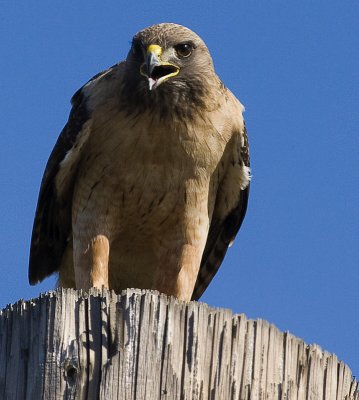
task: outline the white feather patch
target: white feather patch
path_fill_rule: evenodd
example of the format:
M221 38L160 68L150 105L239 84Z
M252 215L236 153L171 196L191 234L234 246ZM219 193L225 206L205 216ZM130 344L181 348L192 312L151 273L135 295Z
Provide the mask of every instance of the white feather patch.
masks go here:
M80 159L80 155L83 147L87 140L90 133L90 128L91 118L83 126L82 130L77 134L76 141L73 146L66 154L64 158L59 165L59 170L55 178L55 184L57 193L59 197L66 192L69 184L71 183L75 168Z
M241 169L240 180L240 184L241 190L243 190L248 186L250 181L251 181L251 172L249 167L244 165L243 165Z

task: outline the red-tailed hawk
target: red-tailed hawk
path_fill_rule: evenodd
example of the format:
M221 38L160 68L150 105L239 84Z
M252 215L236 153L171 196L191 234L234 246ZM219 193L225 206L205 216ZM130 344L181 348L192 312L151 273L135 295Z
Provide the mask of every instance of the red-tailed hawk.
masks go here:
M184 300L198 299L211 281L241 225L246 211L250 177L248 145L241 104L223 84L215 73L211 57L205 43L194 32L180 25L165 23L146 28L135 35L126 60L95 76L73 96L70 116L49 158L42 181L32 235L29 269L29 281L33 285L58 270L60 286L87 290L91 287L108 287L118 292L127 287L155 289Z

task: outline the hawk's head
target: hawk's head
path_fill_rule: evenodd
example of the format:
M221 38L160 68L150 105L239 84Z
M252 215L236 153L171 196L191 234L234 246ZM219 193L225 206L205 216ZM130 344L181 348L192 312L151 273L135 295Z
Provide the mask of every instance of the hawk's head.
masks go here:
M126 60L126 90L130 98L139 105L149 107L165 103L170 107L184 109L194 103L199 105L208 93L209 83L216 81L212 59L204 42L199 36L189 29L183 26L171 23L164 23L149 27L137 33L133 38L132 45Z

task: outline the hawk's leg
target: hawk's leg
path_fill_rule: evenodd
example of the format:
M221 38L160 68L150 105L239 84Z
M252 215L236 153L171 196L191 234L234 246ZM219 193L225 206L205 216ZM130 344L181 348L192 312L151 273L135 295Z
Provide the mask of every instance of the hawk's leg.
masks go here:
M187 301L191 300L192 295L195 285L200 265L202 251L203 251L201 247L188 244L183 246L182 253L180 258L180 262L181 268L178 275L176 283L176 295L179 299Z
M156 287L159 291L176 297L185 301L190 301L195 285L200 265L201 255L203 251L202 246L189 244L183 244L180 248L174 249L164 257L159 264L166 265L166 270L160 269L160 275L157 280Z
M80 289L87 290L92 287L100 288L104 287L109 289L108 278L108 272L109 250L110 247L108 238L103 235L97 235L91 239L91 241L83 246L82 247L82 242L79 248L74 248L74 269L76 289Z

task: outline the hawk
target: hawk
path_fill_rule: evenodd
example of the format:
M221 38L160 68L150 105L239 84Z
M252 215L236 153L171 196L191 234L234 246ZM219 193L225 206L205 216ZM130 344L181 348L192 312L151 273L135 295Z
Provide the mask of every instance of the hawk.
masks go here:
M32 234L29 264L29 283L35 284L54 272L59 274L59 286L87 290L91 287L106 287L118 292L129 287L154 289L186 301L200 297L217 271L245 216L249 192L250 176L247 134L242 115L243 106L224 85L216 74L209 51L200 37L186 27L171 23L163 23L146 28L135 35L127 59L96 75L74 94L69 119L59 137L47 163L41 185Z

